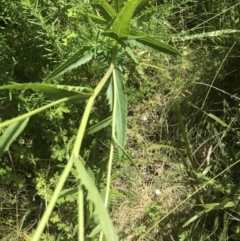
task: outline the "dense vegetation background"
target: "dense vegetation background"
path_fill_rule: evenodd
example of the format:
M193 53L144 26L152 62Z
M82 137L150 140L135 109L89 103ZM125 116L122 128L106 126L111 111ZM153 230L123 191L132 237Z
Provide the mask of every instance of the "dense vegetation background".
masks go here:
M131 29L146 33L178 50L183 56L176 57L137 46L132 50L139 61L137 65L124 51L117 56L123 67L125 90L128 97L127 138L125 149L129 156L120 157L114 152L109 211L120 240L240 240L240 211L239 207L240 193L240 136L239 132L240 56L240 4L238 0L174 1L153 1L148 2L143 11L132 19ZM30 240L49 201L62 172L73 143L85 106L85 102L68 105L59 105L46 110L32 117L24 131L4 154L0 160L0 240ZM53 70L86 44L97 45L95 31L100 26L93 22L86 13L101 14L98 1L91 2L76 0L43 0L39 1L21 0L1 0L0 9L0 86L13 82L22 83L44 83ZM84 138L81 155L88 165L88 172L103 197L106 190L107 169L111 131L107 128ZM42 236L40 240L77 240L78 216L76 205L77 201L75 194L68 193L59 198ZM52 81L56 84L95 87L106 71L111 60L108 50L110 42L102 41L102 52L87 63ZM0 123L49 103L49 99L43 95L29 90L0 90ZM104 91L98 97L89 119L89 127L110 116L110 111ZM87 202L84 207L86 240L98 240L90 234L97 222L92 204ZM76 187L76 182L73 171L64 186L65 190ZM0 129L1 135L5 129Z

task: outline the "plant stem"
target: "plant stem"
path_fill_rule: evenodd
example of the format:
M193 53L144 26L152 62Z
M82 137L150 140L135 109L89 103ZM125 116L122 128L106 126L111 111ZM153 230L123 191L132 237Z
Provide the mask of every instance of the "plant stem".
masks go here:
M78 157L82 142L87 124L90 113L95 99L105 84L112 73L113 69L114 69L114 65L113 60L108 70L98 85L95 89L94 93L89 99L82 118L73 149L71 156L68 162L63 171L63 172L55 189L52 197L47 208L44 213L42 218L31 241L38 241L44 229L51 214L56 203L60 193L69 174L72 168L74 161L78 159L73 157ZM113 59L115 59L115 55L116 53L114 50ZM79 203L79 207L83 204ZM79 228L80 228L82 224L79 224Z

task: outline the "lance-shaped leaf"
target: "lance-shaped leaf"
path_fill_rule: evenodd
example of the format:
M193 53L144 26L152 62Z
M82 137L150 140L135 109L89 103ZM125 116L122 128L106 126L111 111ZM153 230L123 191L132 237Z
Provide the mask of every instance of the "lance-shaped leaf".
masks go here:
M8 151L8 150L10 146L13 142L22 132L26 126L29 120L29 118L27 118L27 119L16 122L7 127L3 134L0 138L0 159L4 153L4 152Z
M87 135L91 134L95 134L94 133L99 131L104 128L105 128L110 125L112 121L112 117L111 116L105 119L93 126L86 130L85 134Z
M188 225L201 217L211 211L211 209L207 209L209 210L204 210L199 212L191 218L185 223L181 226L184 227L188 226Z
M148 3L150 1L148 0L140 0L137 7L134 12L134 15L136 15L142 11Z
M48 79L53 79L62 75L66 72L78 67L88 62L92 59L93 55L92 51L89 49L93 48L90 46L86 46L84 47L78 51L73 55L65 62L55 69L47 78Z
M106 236L106 240L117 241L118 239L111 220L106 208L104 205L103 201L92 179L87 172L83 164L81 159L78 157L74 157L75 166L78 173L78 177L80 181L81 185L83 185L86 189L88 194L87 198L94 204L95 215L97 215L101 229Z
M142 34L142 33L133 32L129 35L128 40L128 42L133 45L137 45L135 43L135 41L140 43L155 50L165 53L173 55L181 55L177 50L173 48L168 45L161 42L156 39L151 37L147 35Z
M79 12L79 14L83 16L83 20L87 20L87 17L90 17L93 22L101 24L105 24L103 25L107 24L107 22L103 17L93 14L83 12Z
M100 12L100 15L107 21L109 21L116 16L117 13L116 12L108 2L104 0L99 0L99 4L97 4L95 5L99 8Z
M123 7L113 23L111 31L112 32L118 36L118 38L124 38L124 39L128 37L130 23L134 12L138 4L139 0L129 0L124 7Z
M116 101L116 113L115 118L112 119L116 121L115 125L116 127L116 137L118 144L124 148L126 140L126 136L127 118L127 100L124 88L123 81L124 78L120 69L116 68L113 72L113 78L110 80L107 92L107 96L111 109L113 108L114 101ZM119 148L119 154L121 157L122 153L122 152L121 148ZM114 93L116 93L116 96L114 96Z
M0 86L0 90L9 89L21 90L24 89L31 89L34 91L43 93L45 95L54 99L59 99L67 97L70 97L78 95L80 99L87 99L94 93L93 89L85 87L81 87L62 85L49 84L41 83L27 83L23 84L13 83L14 84Z

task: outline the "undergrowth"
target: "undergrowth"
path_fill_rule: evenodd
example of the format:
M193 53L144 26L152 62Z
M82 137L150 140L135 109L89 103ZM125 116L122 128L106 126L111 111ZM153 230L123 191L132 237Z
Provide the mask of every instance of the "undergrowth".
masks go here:
M130 30L143 32L177 49L183 56L175 57L158 52L147 47L143 49L141 44L137 44L130 55L121 48L116 58L124 78L125 93L128 97L126 155L119 155L119 149L114 150L111 178L110 200L106 204L120 240L240 240L239 221L240 217L239 202L239 119L239 55L240 51L239 36L239 23L240 3L236 0L228 1L218 0L195 2L197 1L150 1L141 12L132 19ZM107 69L111 60L111 48L116 38L100 37L103 28L92 20L90 13L102 16L103 11L98 1L91 3L74 0L68 1L3 1L0 7L0 24L1 68L0 79L1 87L14 81L19 84L28 83L39 83L80 86L95 88ZM31 240L45 210L46 210L73 148L77 131L85 108L85 102L71 104L55 106L37 114L31 118L24 131L20 134L1 158L0 171L0 240ZM77 240L79 214L76 207L79 203L76 190L80 184L76 179L77 171L73 168L46 224L41 240ZM111 136L111 127L85 136L80 153L85 168L97 188L103 200L107 193L108 163L112 143ZM21 90L0 90L0 123L50 103L49 99L40 93L25 89ZM55 79L47 78L59 64L66 62L73 54L85 45L91 45L95 50L93 57L89 62ZM90 202L87 190L83 188L83 200L85 240L96 240L100 238L92 233L99 221L94 204ZM90 113L87 127L94 127L110 116L109 100L105 95L107 88L103 88ZM0 129L2 137L5 129ZM133 55L139 60L136 64Z

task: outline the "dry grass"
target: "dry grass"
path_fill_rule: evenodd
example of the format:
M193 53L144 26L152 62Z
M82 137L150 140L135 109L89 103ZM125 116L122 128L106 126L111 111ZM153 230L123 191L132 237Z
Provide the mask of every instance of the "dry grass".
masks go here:
M125 195L124 199L115 199L112 203L112 208L111 215L120 239L125 241L136 240L157 222L166 215L188 195L190 189L184 182L184 169L181 163L176 159L170 159L177 157L166 151L153 151L151 147L153 142L148 139L154 135L154 128L148 125L154 125L153 121L141 121L142 116L139 112L129 119L128 139L127 148L129 153L131 153L133 160L138 167L140 172L140 177L135 168L127 164L122 166L121 175L112 182L112 187ZM163 240L164 235L172 236L165 230L163 230L161 224L156 226L150 233L150 237L157 237L157 240ZM177 215L181 212L186 214L185 207L181 207L172 214ZM153 110L150 115L156 114ZM148 113L152 110L148 108ZM155 193L160 190L160 194Z

